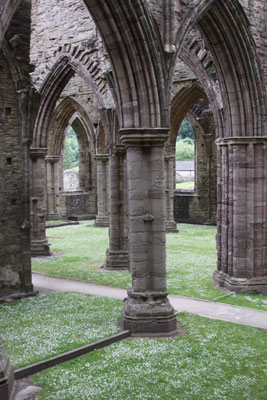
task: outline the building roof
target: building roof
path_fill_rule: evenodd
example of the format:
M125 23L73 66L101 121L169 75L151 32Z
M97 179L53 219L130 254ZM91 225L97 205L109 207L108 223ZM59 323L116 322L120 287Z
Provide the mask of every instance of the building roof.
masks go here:
M194 171L194 161L176 161L176 171Z

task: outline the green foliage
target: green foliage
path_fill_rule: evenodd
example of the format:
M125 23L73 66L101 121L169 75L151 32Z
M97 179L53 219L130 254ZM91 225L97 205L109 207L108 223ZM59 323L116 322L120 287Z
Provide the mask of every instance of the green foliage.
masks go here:
M184 120L182 122L178 132L178 137L182 139L189 138L194 139L194 132L192 127L187 118L184 118Z
M77 166L79 162L79 155L78 142L77 137L72 127L69 127L67 131L65 140L64 149L64 170L67 169L71 169Z
M194 143L192 139L190 138L186 138L182 140L180 139L178 139L176 143L176 160L179 161L193 161L194 159Z
M176 160L179 161L193 161L194 159L194 132L192 127L187 118L184 118L180 127L177 138L176 143Z

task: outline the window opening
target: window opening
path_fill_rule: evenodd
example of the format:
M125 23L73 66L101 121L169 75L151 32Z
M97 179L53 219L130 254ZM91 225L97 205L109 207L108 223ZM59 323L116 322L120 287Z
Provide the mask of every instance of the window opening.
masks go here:
M195 189L195 137L193 128L187 118L184 118L179 129L176 141L176 189L192 191L196 190Z
M63 159L64 171L64 191L75 191L79 190L79 146L77 136L75 132L71 126L69 126L66 131L64 145Z

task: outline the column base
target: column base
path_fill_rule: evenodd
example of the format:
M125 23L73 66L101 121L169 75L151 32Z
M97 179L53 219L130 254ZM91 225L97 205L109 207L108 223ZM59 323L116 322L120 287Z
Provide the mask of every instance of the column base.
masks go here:
M39 292L38 290L34 290L33 286L31 286L31 290L28 290L28 288L24 291L12 293L8 293L0 298L0 304L5 303L10 303L11 301L20 300L24 298L37 296Z
M96 216L95 225L94 223L95 227L109 227L109 217L107 216Z
M72 215L68 216L67 220L72 221L84 221L95 219L95 215L86 214L82 214L80 215Z
M14 394L15 388L15 384L14 371L12 366L11 366L9 358L0 350L0 399L3 400L8 400L12 399Z
M218 288L224 288L231 291L236 293L255 294L267 294L267 277L249 278L240 278L232 277L227 274L220 271L214 271L213 278L214 286Z
M177 228L177 223L174 221L166 221L166 233L177 233L180 231Z
M128 297L125 299L121 324L123 330L131 330L131 336L140 337L166 337L177 336L180 332L177 325L176 319L176 315L173 308L169 302L166 292L146 292L140 293L134 292L130 289L128 292Z
M106 253L106 257L105 261L104 266L105 269L116 270L122 270L129 269L129 253L126 251L111 251L109 248Z
M45 240L33 241L31 243L31 253L32 257L43 256L50 256L51 254L50 250L50 246L46 238Z
M55 213L50 213L52 214L47 214L46 216L46 220L49 221L55 221L60 220L60 218L59 214Z

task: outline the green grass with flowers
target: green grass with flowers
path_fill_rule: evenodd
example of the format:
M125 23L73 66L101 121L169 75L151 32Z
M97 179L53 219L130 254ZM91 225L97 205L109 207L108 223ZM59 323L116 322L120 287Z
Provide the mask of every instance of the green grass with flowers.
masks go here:
M34 258L32 263L33 271L88 281L106 285L129 288L131 284L131 278L128 271L111 271L99 268L104 263L106 251L108 247L108 228L95 228L92 221L86 221L78 225L55 228L46 231L51 244L51 249L57 256L46 258ZM203 299L214 300L226 293L213 287L212 280L212 275L216 267L216 245L215 241L216 227L199 225L179 224L179 233L170 233L166 234L167 242L167 285L168 293ZM228 297L217 300L225 303L267 310L267 295L238 295L234 294Z
M186 334L172 339L146 339L130 338L84 356L49 369L31 377L33 383L40 385L42 390L36 399L43 400L132 400L167 400L265 400L267 388L267 336L265 330L199 317L184 312L178 315L178 323L186 330ZM121 315L122 301L73 293L53 293L48 295L34 298L29 298L0 306L0 323L4 350L8 353L15 368L45 359L117 332L117 318Z

